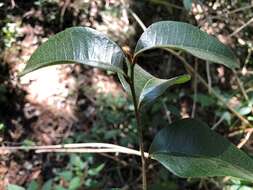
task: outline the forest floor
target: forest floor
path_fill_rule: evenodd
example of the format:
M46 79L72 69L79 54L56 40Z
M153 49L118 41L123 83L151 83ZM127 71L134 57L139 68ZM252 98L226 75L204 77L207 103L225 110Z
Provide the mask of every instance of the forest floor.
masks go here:
M247 54L252 39L247 34L233 33L230 37L228 32L246 23L244 17L231 19L230 26L224 25L223 17L216 18L215 22L207 24L206 19L210 19L200 9L206 8L196 6L191 13L180 10L184 7L176 1L176 9L162 5L155 5L150 2L146 6L141 2L135 4L128 1L105 0L89 1L30 1L21 0L4 3L0 3L1 49L0 78L0 142L2 146L15 146L46 145L77 142L104 141L128 146L132 148L138 149L135 128L134 130L132 107L128 105L129 101L114 74L79 65L69 65L53 66L36 71L21 78L17 75L22 71L29 58L36 48L50 36L68 27L78 25L91 27L106 34L126 50L133 49L137 38L142 31L131 14L127 11L127 7L132 7L144 21L148 25L156 21L166 19L188 21L197 24L210 34L216 35L220 41L234 48L241 49L236 53L245 57L251 58L251 54ZM26 187L34 181L41 187L51 180L59 186L67 187L74 178L78 177L84 181L86 189L100 189L104 187L122 186L126 189L132 189L141 183L140 172L137 166L140 158L121 156L122 162L115 155L82 156L77 154L72 156L63 154L57 155L52 153L44 154L36 154L32 151L0 152L0 190L5 188L7 184L14 184ZM156 175L171 179L165 186L174 189L221 189L222 180L184 180L177 178L171 174L164 174L164 170L154 171L154 164L150 163L151 174L149 176L150 181L154 181ZM229 93L233 90L230 83L235 84L233 75L224 68L219 66L211 68L214 85ZM229 128L225 117L221 122L222 127L217 130L226 136L235 134L231 140L237 144L245 137L244 132L236 134L243 127L238 120L229 114L230 119L235 127ZM198 102L196 113L216 125L220 117L208 108L214 99L205 99ZM173 101L181 114L191 115L193 101L191 96L184 96L182 97L176 96ZM181 72L182 65L175 68L164 69L164 65L160 66L147 66L155 75L164 76ZM248 65L244 80L249 81L244 86L249 89L252 79L252 62L243 59L244 64ZM153 110L156 115L152 121L158 126L163 124L158 118L167 118L165 109L157 111ZM230 100L230 104L234 107L243 104L236 85L234 96ZM183 94L193 94L193 82L182 88ZM154 58L143 60L151 64L162 52L154 52ZM216 105L217 110L222 114L227 112L227 107ZM253 151L251 138L246 144L246 150ZM65 176L56 175L68 171L72 172L70 179ZM199 93L209 96L206 90L199 86ZM199 68L200 74L205 75L205 66ZM165 62L176 59L167 55ZM151 9L147 13L143 14L143 8ZM244 116L250 118L252 111ZM239 45L233 37L237 37ZM252 89L248 91L250 98ZM200 108L204 104L208 107ZM149 141L151 136L146 135ZM244 73L239 73L242 78ZM213 12L207 12L212 16ZM116 115L121 111L122 115ZM150 128L149 133L154 131ZM116 165L112 160L116 161Z

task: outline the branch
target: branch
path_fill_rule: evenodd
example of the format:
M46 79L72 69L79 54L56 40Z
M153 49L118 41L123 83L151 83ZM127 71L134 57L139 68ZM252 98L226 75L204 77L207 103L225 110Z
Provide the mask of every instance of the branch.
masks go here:
M245 136L237 146L239 148L241 148L246 144L253 132L253 130L249 130L246 134Z
M233 33L228 36L231 37L235 35L243 29L249 25L253 22L253 16L252 18L240 27L233 32Z
M132 16L140 26L141 27L144 32L147 28L145 25L136 13L134 12L129 8L128 9L128 10Z
M210 72L210 66L208 60L206 63L206 70L208 85L208 92L210 95L210 90L212 87L212 80Z
M228 14L232 14L242 11L253 8L253 5L246 5L248 6L241 7L228 12L227 14L230 15Z
M180 10L184 10L182 11L186 10L182 7L175 4L171 3L167 1L161 0L151 0L151 2L159 4L173 8Z
M197 59L195 59L194 74L195 72L194 77L194 81L193 85L194 91L193 104L192 109L191 118L194 118L195 117L196 109L197 99L197 95L198 91L197 93L198 87L198 79L196 73L198 73L198 66Z
M3 147L5 146L0 147L0 154L5 154L11 152L9 151L26 150L35 150L36 153L51 152L63 152L90 153L120 153L136 155L141 156L141 155L140 151L124 147L117 145L105 143L78 143L76 144L68 144L56 145L36 146L23 146L7 147ZM149 156L149 154L145 152L144 155L147 159Z
M245 89L244 88L243 84L242 83L235 70L233 68L232 72L233 71L235 77L239 87L242 93L242 94L247 102L249 102L249 98Z

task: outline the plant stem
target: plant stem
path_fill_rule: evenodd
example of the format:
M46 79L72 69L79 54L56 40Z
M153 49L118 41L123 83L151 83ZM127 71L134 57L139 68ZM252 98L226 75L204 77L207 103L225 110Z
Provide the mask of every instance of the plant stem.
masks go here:
M142 170L142 188L143 190L147 190L147 185L146 168L146 163L144 151L143 134L143 129L141 123L140 114L136 97L135 89L134 84L134 64L132 64L131 67L131 71L130 86L133 102L134 106L135 114L136 121L138 130L139 144L141 154Z

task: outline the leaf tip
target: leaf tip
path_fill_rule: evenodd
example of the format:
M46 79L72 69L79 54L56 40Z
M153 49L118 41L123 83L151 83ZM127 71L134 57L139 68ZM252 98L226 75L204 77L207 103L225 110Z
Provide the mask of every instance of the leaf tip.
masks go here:
M186 75L182 75L178 78L176 83L179 84L181 84L189 81L190 79L191 81L191 76L188 74L184 74Z

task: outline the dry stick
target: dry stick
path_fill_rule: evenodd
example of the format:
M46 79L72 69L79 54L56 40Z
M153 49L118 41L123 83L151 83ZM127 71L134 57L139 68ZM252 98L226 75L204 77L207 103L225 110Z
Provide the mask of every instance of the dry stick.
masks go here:
M193 104L192 109L191 118L194 118L195 117L196 109L197 94L197 90L198 86L197 87L198 83L198 79L196 73L198 73L198 66L197 59L195 59L194 74L194 85L193 83L194 87L194 91Z
M244 129L238 130L228 134L228 137L232 137L243 133L247 133L246 134L243 139L241 139L240 143L238 143L237 147L240 148L241 148L246 144L253 132L253 128L248 128Z
M233 32L233 33L228 36L231 37L235 35L243 29L253 22L253 16L252 18L240 27Z
M206 63L206 72L207 76L208 88L208 93L210 94L211 93L210 90L212 87L212 80L210 72L210 65L208 61Z
M249 98L246 92L246 91L243 86L241 81L238 76L235 70L234 69L232 70L236 78L236 80L241 91L244 97L247 102L249 101Z
M106 153L106 152L110 153L114 152L115 153L122 153L136 155L141 156L141 154L139 151L117 145L105 143L78 143L76 144L68 144L58 145L38 146L28 146L8 147L0 147L0 152L8 151L23 150L35 150L36 153L49 152L67 152L86 153ZM149 155L149 154L145 152L144 151L144 155L147 159Z
M224 100L224 98L219 95L212 87L210 90L210 91L215 97L225 105L228 109L229 110L236 116L244 123L250 127L252 127L252 124L239 113ZM184 64L186 68L190 73L194 74L194 70L193 68L184 58L174 51L170 49L164 49L174 55ZM206 81L197 73L195 73L201 83L207 88L208 88L208 85Z
M64 19L65 12L71 2L70 0L65 0L63 4L63 6L60 13L60 27L62 28L63 23Z
M242 129L232 132L228 134L228 137L232 137L243 133L246 132L253 131L253 128L249 128L245 129L244 130Z
M247 66L249 62L252 52L252 48L249 48L248 50L248 54L244 62L244 64L241 70L242 75L250 74L249 73L248 69L247 71Z
M211 128L212 130L216 130L216 129L222 122L222 121L225 119L223 115L221 118L220 116L220 118Z
M165 111L166 116L169 123L170 125L172 122L171 115L170 111L169 111L167 106L165 102L163 101L162 100L163 107Z
M156 3L158 3L166 6L180 10L184 10L182 11L186 10L182 7L172 3L167 2L169 1L159 0L151 0L151 2Z
M140 151L135 150L127 151L121 149L107 148L101 148L97 149L91 148L77 148L69 149L71 148L63 149L65 148L61 148L59 149L42 149L34 151L37 153L54 152L71 153L121 153L130 154L134 155L141 156L141 155Z
M16 6L15 0L11 0L11 9L14 9Z
M253 5L246 5L248 6L241 7L228 12L227 14L230 15L228 14L232 14L242 11L253 8Z
M128 9L128 10L133 17L143 30L144 32L147 28L143 22L141 20L138 15L129 8Z
M32 150L39 149L48 149L65 148L82 148L86 147L103 148L121 148L128 149L130 148L123 147L118 145L106 143L74 143L72 144L67 144L51 145L33 146L20 146L4 147L0 147L1 148L7 148L15 150L23 150L28 148Z
M253 132L253 130L250 130L250 132L249 130L245 136L237 146L239 148L243 147L247 142L252 134Z
M129 165L126 161L122 160L121 161L118 157L110 155L106 153L101 153L99 154L105 157L109 158L119 163L123 166L125 167Z

